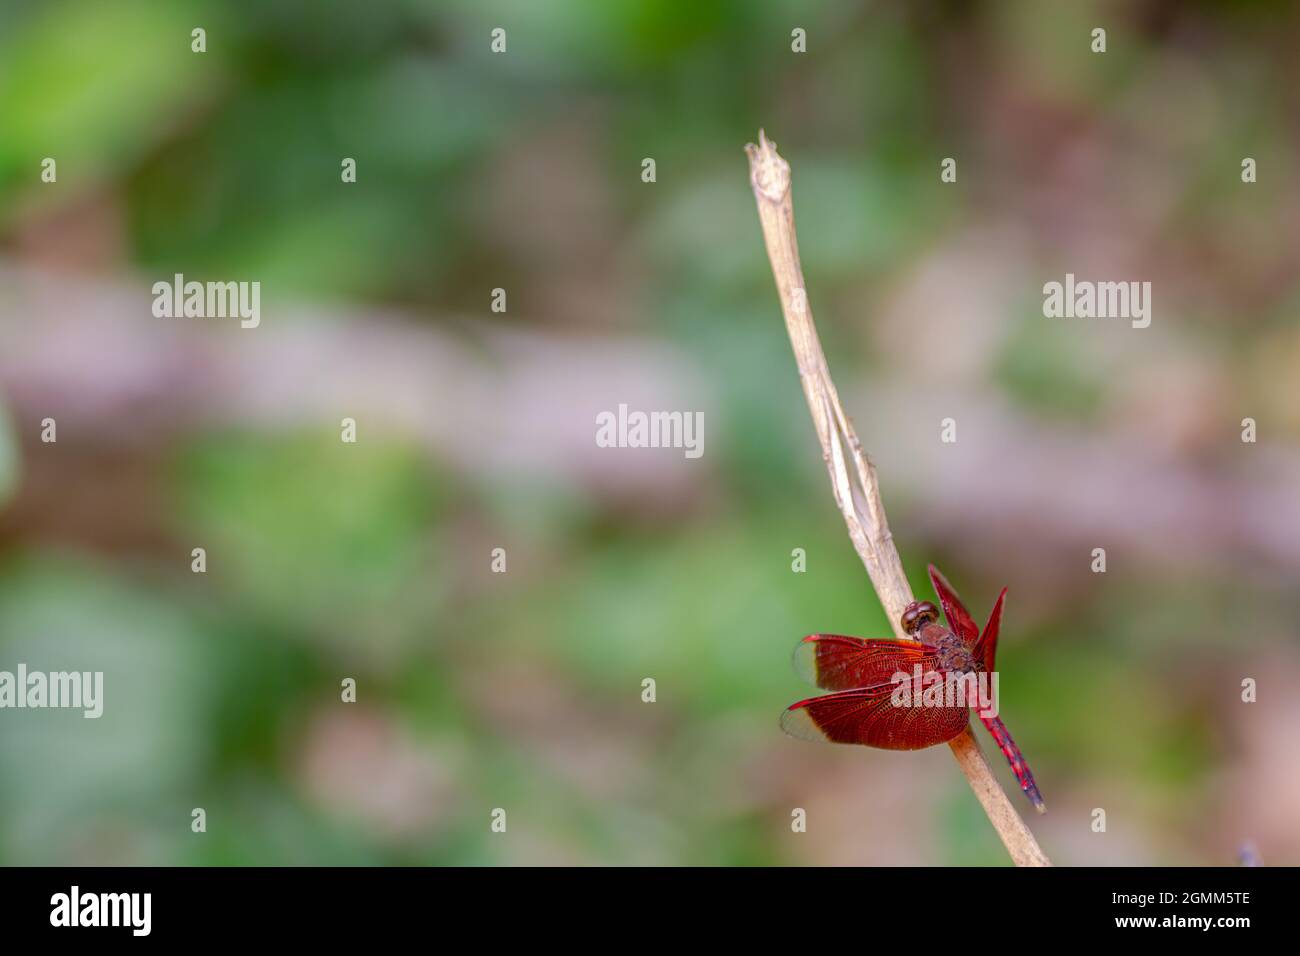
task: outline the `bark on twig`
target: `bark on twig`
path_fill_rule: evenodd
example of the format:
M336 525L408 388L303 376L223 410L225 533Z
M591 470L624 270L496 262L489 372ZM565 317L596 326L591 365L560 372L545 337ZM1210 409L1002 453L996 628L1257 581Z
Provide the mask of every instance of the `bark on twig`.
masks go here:
M847 525L850 536L899 639L911 639L902 631L900 617L913 597L887 523L875 471L839 401L815 327L804 284L795 231L789 166L761 130L758 145L747 144L751 178L762 229L801 381L827 465L834 497ZM1052 865L998 783L968 728L950 744L953 754L1014 862L1022 867Z

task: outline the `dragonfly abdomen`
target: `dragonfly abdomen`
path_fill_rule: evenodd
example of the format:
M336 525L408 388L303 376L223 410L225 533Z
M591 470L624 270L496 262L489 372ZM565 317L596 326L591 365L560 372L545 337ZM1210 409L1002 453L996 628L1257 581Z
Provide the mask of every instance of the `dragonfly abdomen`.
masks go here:
M982 720L1008 762L1022 790L1040 813L1046 810L1045 804L1026 761L1001 719L996 716L980 716Z

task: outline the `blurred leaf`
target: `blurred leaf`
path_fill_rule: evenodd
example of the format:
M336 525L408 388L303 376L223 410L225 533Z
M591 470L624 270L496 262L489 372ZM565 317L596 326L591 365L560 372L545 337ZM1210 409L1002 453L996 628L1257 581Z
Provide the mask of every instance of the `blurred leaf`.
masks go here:
M194 17L185 3L132 0L104 3L93 0L35 4L33 13L0 38L0 117L4 117L4 135L0 139L0 185L18 178L38 184L39 161L49 155L59 161L59 184L80 182L113 169L147 149L169 126L161 120L195 96L206 82L210 54L192 54L190 47Z
M797 641L809 632L888 633L884 615L852 548L835 524L839 518L828 505L819 518L798 527L787 520L765 526L717 524L705 535L660 539L631 537L576 555L555 570L564 580L548 580L543 590L499 610L506 618L492 631L548 650L599 687L626 693L648 675L659 681L660 699L673 712L721 713L736 708L771 710L773 733L780 710L805 690L791 671L790 656ZM791 551L798 546L807 550L809 572L793 573Z
M9 566L0 582L0 668L13 673L21 662L31 671L102 671L102 715L94 719L72 709L6 710L0 742L0 848L12 863L47 864L97 859L96 842L106 841L105 850L111 853L116 830L188 833L189 799L212 746L208 717L212 686L206 675L206 652L183 609L155 592L130 585L93 567L49 560L17 567Z
M373 437L344 445L337 435L287 434L279 437L227 435L198 443L183 455L180 471L182 511L192 519L191 536L207 548L208 571L281 620L350 646L362 633L373 656L411 637L411 621L427 619L435 610L447 585L436 546L434 483L418 454L408 447Z
M1101 405L1105 394L1103 384L1091 372L1106 363L1098 355L1091 361L1081 361L1080 352L1096 347L1096 343L1078 335L1077 330L1060 322L1046 321L1040 312L1027 314L1014 324L998 358L994 373L998 382L1027 408L1076 420L1087 420Z

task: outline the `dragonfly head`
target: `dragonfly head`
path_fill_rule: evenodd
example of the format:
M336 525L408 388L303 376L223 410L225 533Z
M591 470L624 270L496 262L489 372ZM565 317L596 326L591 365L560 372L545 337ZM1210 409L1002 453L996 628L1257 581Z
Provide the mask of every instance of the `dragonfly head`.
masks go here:
M902 614L901 621L903 630L910 635L915 635L925 624L937 621L939 614L937 607L928 601L910 603Z

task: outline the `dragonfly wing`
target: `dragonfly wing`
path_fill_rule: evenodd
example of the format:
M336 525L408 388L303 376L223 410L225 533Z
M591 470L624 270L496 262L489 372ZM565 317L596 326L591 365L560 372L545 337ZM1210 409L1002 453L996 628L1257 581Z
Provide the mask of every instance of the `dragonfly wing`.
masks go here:
M937 669L936 648L914 641L899 641L891 639L865 639L833 634L814 634L806 637L796 646L793 663L797 673L811 684L832 691L868 687L890 683L897 672L913 675L915 666L919 665L925 671Z
M899 685L889 684L844 691L798 702L784 712L781 721L782 729L789 735L805 739L864 745L882 749L899 750L917 750L953 739L967 727L970 715L966 706L953 707L923 706L917 693L913 705L898 705L894 698Z
M961 602L953 588L935 566L931 564L928 568L929 576L941 603L948 626L967 646L973 646L979 638L979 630L974 620Z
M983 669L991 674L995 668L995 655L1004 601L1007 589L1003 588L998 597L983 631L974 649L974 654L977 660L982 662Z

